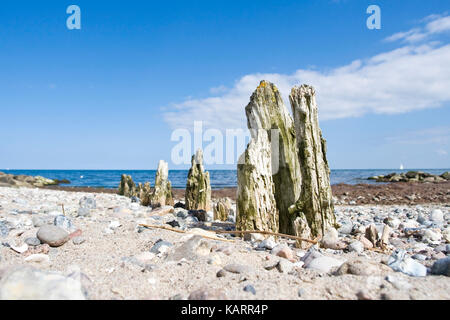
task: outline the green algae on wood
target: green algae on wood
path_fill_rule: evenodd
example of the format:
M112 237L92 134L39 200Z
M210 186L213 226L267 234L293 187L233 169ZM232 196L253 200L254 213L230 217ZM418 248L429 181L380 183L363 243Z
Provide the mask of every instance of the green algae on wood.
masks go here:
M198 149L195 155L192 156L191 165L188 175L185 194L185 208L188 210L200 210L211 211L211 190L209 172L204 172L203 161L203 153L201 149Z

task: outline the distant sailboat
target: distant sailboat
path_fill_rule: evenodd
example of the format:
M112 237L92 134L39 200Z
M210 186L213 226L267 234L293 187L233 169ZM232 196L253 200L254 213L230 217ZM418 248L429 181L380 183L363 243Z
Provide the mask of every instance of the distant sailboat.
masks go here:
M403 164L400 164L400 170L404 170L404 168Z
M82 175L81 174L80 179L83 179L85 177Z

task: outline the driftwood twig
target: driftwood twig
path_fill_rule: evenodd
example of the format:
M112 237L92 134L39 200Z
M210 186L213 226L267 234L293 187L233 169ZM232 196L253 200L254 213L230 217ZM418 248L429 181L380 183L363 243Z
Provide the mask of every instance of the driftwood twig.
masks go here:
M296 236L279 233L272 232L268 231L252 230L247 230L245 231L214 231L217 233L224 233L241 234L258 233L262 234L278 236L307 242L314 244L316 244L318 240L314 240L306 239Z
M186 231L173 228L165 226L150 225L144 224L140 224L138 225L143 227L150 228L155 228L162 229L179 233L189 234L198 235L204 238L215 240L223 241L228 242L234 242L233 240L218 238L220 237L215 237L199 234L198 233L186 232Z

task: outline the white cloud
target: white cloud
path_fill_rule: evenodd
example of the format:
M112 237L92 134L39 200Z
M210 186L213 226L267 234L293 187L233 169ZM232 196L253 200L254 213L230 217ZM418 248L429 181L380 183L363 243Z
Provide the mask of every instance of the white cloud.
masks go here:
M441 127L436 127L413 131L409 132L396 136L392 137L388 137L386 140L393 143L398 144L421 145L435 145L443 147L443 146L450 145L450 127L439 126Z
M404 32L400 32L390 36L391 37L386 38L387 41L395 41L402 40L406 42L411 42L411 43L420 41L430 37L434 35L439 34L450 31L450 16L446 15L431 15L422 20L425 22L429 22L424 26L419 28L415 28L411 30Z
M174 128L190 128L195 120L204 120L204 126L222 129L229 128L246 128L246 123L244 107L248 104L250 96L262 79L275 83L282 94L285 104L289 107L288 95L292 86L306 83L312 85L316 88L320 120L360 116L367 113L395 114L430 108L436 108L450 102L450 43L439 43L430 40L428 43L412 44L362 60L356 60L347 65L327 71L320 71L308 69L300 69L291 74L265 73L247 75L236 81L232 88L219 87L220 89L213 89L213 96L203 99L187 99L181 103L173 104L164 115L165 120ZM410 36L415 32L441 32L447 28L447 17L435 16L421 29L412 29ZM397 41L406 37L397 35Z

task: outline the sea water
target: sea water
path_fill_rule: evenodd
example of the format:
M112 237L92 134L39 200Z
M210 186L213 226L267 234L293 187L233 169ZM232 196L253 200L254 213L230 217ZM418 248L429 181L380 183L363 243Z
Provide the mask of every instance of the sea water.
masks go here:
M47 178L60 180L67 179L72 183L63 186L80 187L92 187L117 188L120 182L121 176L123 174L131 175L136 184L150 181L151 185L154 185L156 170L8 170L0 169L0 171L10 174L21 175L42 176ZM334 169L330 173L331 184L335 184L344 183L348 184L369 183L371 184L376 183L367 179L368 177L378 175L385 175L394 172L406 172L410 170L422 171L434 174L441 174L446 171L450 171L450 169L410 169L406 170L386 169ZM208 170L210 174L211 185L213 189L218 189L226 187L237 187L237 175L236 170ZM188 170L169 170L169 178L173 188L185 188L188 172Z

